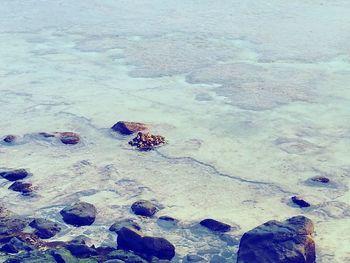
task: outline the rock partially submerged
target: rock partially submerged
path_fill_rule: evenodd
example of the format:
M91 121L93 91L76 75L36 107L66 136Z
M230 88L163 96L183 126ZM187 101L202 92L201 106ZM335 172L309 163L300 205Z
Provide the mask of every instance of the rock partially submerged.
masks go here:
M27 195L34 191L31 183L27 182L17 181L10 185L8 189L12 190L13 191L22 193L23 195Z
M77 226L92 225L95 220L97 212L96 208L92 204L84 202L78 202L74 204L69 206L60 211L64 221L68 224L75 225L73 226Z
M295 216L283 222L275 221L269 221L247 232L242 236L239 247L237 263L250 263L254 262L259 263L309 263L314 263L316 259L315 250L315 244L311 236L315 230L311 220L303 216Z
M302 208L310 207L311 205L311 204L304 200L300 197L296 196L292 196L294 197L291 197L291 201L295 204Z
M117 232L118 236L117 238L118 248L129 250L139 253L144 254L151 257L154 256L160 259L164 259L171 260L175 255L175 247L169 241L165 239L160 237L156 237L146 236L142 233L131 227L124 227Z
M112 130L118 132L123 135L129 135L133 134L137 132L147 132L148 130L148 129L147 125L143 123L135 122L119 121L111 127Z
M217 232L227 232L231 230L231 226L227 224L221 222L213 219L205 219L201 221L200 224L201 225L207 228L212 231Z
M77 133L71 132L60 132L62 133L58 133L59 138L63 144L64 144L74 145L80 142L80 137Z
M317 176L310 178L311 181L324 184L328 184L330 181L330 179L324 176Z
M121 220L116 222L110 226L109 231L118 233L117 232L122 228L125 227L132 227L136 229L137 230L141 230L141 228L138 223L137 223L132 219L124 219L126 220Z
M131 209L134 213L134 214L143 216L148 217L150 217L154 215L158 210L157 206L149 201L145 200L140 200L132 204Z
M149 151L154 149L154 148L163 144L165 144L165 139L163 136L157 135L153 135L149 133L146 134L139 132L136 137L132 139L129 143L132 146L134 146L141 151Z
M37 230L33 233L35 234L39 237L43 239L47 239L52 237L54 236L61 231L61 227L59 224L49 220L42 218L39 218L35 219L28 225Z
M0 171L0 176L9 181L14 181L21 180L25 178L29 175L29 172L24 169L18 169L14 170L9 170L1 172Z
M80 141L80 135L74 132L55 132L51 133L45 132L41 132L40 131L39 136L46 138L56 138L60 140L63 144L72 145L78 144Z
M15 142L15 141L17 138L17 136L10 134L11 135L6 135L3 139L3 141L10 144L11 143Z

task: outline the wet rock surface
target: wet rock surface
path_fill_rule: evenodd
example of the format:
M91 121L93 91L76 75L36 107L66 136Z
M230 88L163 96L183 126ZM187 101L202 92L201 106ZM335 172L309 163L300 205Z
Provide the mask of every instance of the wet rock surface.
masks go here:
M142 233L130 227L124 227L117 232L118 236L117 238L118 248L127 249L150 256L154 256L160 259L166 259L171 260L175 255L175 248L169 241L165 239L160 237L156 237L146 236Z
M8 189L9 189L13 191L22 193L24 195L29 195L33 190L32 183L20 181L17 181L10 185Z
M3 138L3 142L7 143L11 144L9 143L14 143L16 141L17 137L18 136L12 135L8 135Z
M47 239L52 237L54 236L61 231L62 228L61 227L59 224L49 220L42 218L37 218L39 219L35 219L29 224L33 229L34 227L35 231L34 233L39 237L43 239Z
M315 243L312 238L314 230L313 222L309 219L303 216L297 216L288 219L282 222L276 221L269 221L245 233L240 240L237 263L249 263L253 262L266 263L289 263L293 262L308 263L314 263L316 259L315 248Z
M75 225L73 226L77 226L92 225L95 220L97 212L96 208L91 204L90 203L82 202L78 202L74 204L69 206L60 211L64 221L68 224Z
M131 209L132 210L134 214L147 217L151 217L152 216L159 210L156 205L155 206L152 202L145 200L140 200L132 204Z
M291 201L295 204L302 208L310 207L311 205L311 204L303 199L302 198L302 197L297 196L293 196L292 198L291 196Z
M21 180L27 177L30 173L24 169L19 169L15 170L11 170L5 171L0 172L0 177L4 177L3 178L8 180L9 181L14 181Z
M77 133L69 132L63 132L58 134L59 138L63 144L74 145L79 143L80 141L80 137Z
M311 181L324 184L328 184L330 181L330 179L324 176L317 176L310 178Z
M120 230L121 228L126 227L132 227L137 230L141 230L141 228L140 226L135 220L131 219L127 219L123 220L120 220L116 222L110 226L109 231L116 232Z
M227 224L221 222L213 219L205 219L201 221L200 224L201 225L207 228L212 231L217 232L227 232L231 230L231 226Z
M148 130L148 128L146 124L137 122L119 121L111 127L112 130L119 133L123 135L130 135L139 132L147 132Z

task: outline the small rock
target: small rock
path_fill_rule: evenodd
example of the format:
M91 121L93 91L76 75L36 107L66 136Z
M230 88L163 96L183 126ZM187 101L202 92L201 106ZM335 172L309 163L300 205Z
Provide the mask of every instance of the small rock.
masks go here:
M35 219L29 224L32 228L36 229L35 234L39 237L43 239L47 239L52 237L54 236L61 231L61 228L59 224L49 220L41 218L37 218L39 219Z
M146 236L142 233L132 228L128 227L124 227L118 231L118 238L117 236L118 247L124 249L128 249L136 252L145 254L149 256L154 256L160 259L166 259L171 260L175 255L175 248L169 241L165 239L160 237L156 237Z
M55 134L51 133L43 132L41 132L37 134L39 134L39 135L46 138L50 138L55 137Z
M207 228L212 231L217 232L227 232L231 230L231 226L227 224L223 223L213 219L205 219L200 222L200 226L201 225Z
M141 230L141 227L132 219L124 219L126 220L121 220L112 224L110 228L109 227L109 231L115 232L119 231L122 227L126 227L127 226L135 228L137 230Z
M242 236L239 247L237 263L258 262L285 263L295 262L306 263L314 263L316 259L315 250L315 244L311 236L314 231L313 224L311 220L303 216L295 216L283 222L275 221L269 221L247 232Z
M312 206L310 204L301 198L296 196L293 196L291 199L293 203L294 203L300 207L303 208Z
M165 144L165 139L163 136L157 135L153 135L149 133L146 134L139 132L136 137L132 139L129 143L131 146L135 146L138 150L143 151L148 151L152 150L156 147L158 147L163 144Z
M127 251L119 249L114 251L113 251L108 254L107 257L110 260L121 260L122 262L131 263L146 263L148 262L140 257L141 256L136 255L130 251Z
M33 191L32 184L27 182L17 181L10 185L8 189L18 192L20 192L25 195L31 193Z
M158 211L158 209L154 204L149 201L145 200L140 200L132 204L131 209L134 213L134 214L143 216L147 217L151 217L152 216Z
M68 224L70 224L75 226L92 225L95 220L97 212L96 208L92 204L84 202L78 202L74 204L65 208L60 212L62 216L64 221Z
M322 176L317 176L313 177L310 179L311 181L321 183L326 184L330 182L330 179L326 177Z
M187 255L185 260L189 262L205 262L205 259L202 257L194 254L191 254Z
M171 228L176 226L178 222L178 220L176 220L176 219L169 216L160 216L157 221L158 225L159 225L164 228Z
M65 144L73 145L79 143L80 141L80 137L77 133L69 132L61 132L63 133L59 133L59 137L62 143Z
M28 224L29 223L26 219L14 216L8 216L10 217L5 216L1 216L0 219L0 234L3 235L11 235L18 232L22 231Z
M12 170L1 172L0 171L0 176L10 181L14 181L21 180L27 177L30 174L24 169L18 169L16 170Z
M14 135L7 135L3 140L4 142L8 143L12 143L18 138Z
M97 254L95 249L84 244L74 243L70 243L66 245L66 249L68 249L71 253L74 256L80 258L88 258Z
M148 126L147 128L146 124L136 122L132 122L120 121L118 122L112 126L112 130L124 135L130 135L137 132L143 132L148 131Z
M7 253L13 253L11 254L17 253L20 251L29 251L33 249L27 245L23 242L22 241L15 237L12 238L8 241L10 242L8 242L0 248L0 251Z

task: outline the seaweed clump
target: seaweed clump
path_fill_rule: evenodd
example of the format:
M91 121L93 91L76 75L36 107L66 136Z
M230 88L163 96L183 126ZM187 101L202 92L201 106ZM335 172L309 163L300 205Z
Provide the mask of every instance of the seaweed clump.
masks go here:
M129 142L130 145L133 146L137 147L138 150L143 151L148 151L152 150L156 147L160 145L165 144L165 139L163 136L157 135L153 135L149 133L145 133L139 132L135 138L134 138L130 141Z

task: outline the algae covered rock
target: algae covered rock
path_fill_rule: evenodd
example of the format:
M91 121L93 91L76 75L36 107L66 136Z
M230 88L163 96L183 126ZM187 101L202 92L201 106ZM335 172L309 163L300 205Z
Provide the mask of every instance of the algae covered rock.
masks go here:
M42 218L37 218L39 219L34 219L29 225L37 231L33 232L39 237L43 239L47 239L52 237L54 236L61 231L61 227L59 224L49 220Z
M139 132L136 137L132 139L129 143L131 146L135 146L138 150L143 151L148 151L152 150L156 147L161 146L159 145L165 144L165 139L163 136L157 135L153 135L149 133L143 133Z

